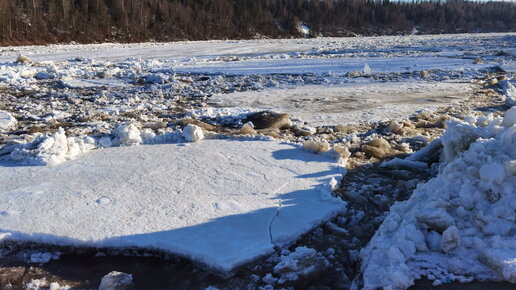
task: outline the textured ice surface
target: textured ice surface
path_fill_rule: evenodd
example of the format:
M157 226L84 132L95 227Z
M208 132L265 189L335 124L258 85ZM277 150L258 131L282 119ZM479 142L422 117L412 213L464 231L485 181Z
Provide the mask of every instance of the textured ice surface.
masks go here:
M264 141L207 140L195 143L128 146L99 149L83 154L76 159L54 166L16 166L6 163L0 164L0 231L7 240L30 241L62 245L112 247L137 247L155 249L185 255L219 268L227 270L260 256L273 252L274 245L283 245L293 242L299 236L344 209L344 202L334 199L322 201L320 188L334 177L339 177L339 169L326 157L309 153L291 145Z

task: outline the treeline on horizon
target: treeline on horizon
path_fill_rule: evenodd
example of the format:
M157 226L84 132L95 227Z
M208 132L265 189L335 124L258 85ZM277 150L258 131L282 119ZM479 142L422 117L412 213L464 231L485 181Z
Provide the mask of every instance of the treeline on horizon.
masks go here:
M391 35L409 33L416 28L421 33L497 32L516 31L516 2L475 2L462 0L397 2L385 0L0 0L0 45L40 44L70 42L87 43L112 41L121 42L226 39L297 37L302 36L298 26L304 24L310 27L311 36Z

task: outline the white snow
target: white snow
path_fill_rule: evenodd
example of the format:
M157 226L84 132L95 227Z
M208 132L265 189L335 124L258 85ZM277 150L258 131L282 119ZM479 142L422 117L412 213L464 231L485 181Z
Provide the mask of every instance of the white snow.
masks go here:
M308 36L310 33L310 29L306 24L302 23L300 23L297 28L299 32L306 36Z
M514 106L511 108L505 113L502 125L505 127L510 127L516 124L516 106Z
M477 65L473 65L469 59L464 59L444 57L425 56L409 57L390 57L387 62L384 57L361 57L313 58L292 58L288 57L284 59L265 59L257 60L253 59L230 62L218 62L185 64L177 65L173 71L185 73L196 73L238 75L261 74L292 74L296 75L307 74L325 74L343 75L347 73L358 72L363 72L368 76L371 72L396 73L410 72L424 70L445 70L454 67L460 67L462 71L473 70L490 66L485 64ZM369 68L365 67L364 63L367 63Z
M75 89L80 88L88 88L90 89L106 87L122 87L128 84L120 80L114 79L97 79L93 80L89 79L63 79L59 82L63 87Z
M334 178L339 180L340 174L338 166L326 157L306 152L293 145L276 143L269 141L206 140L192 143L130 146L115 147L91 151L67 162L52 166L21 166L7 162L0 162L0 230L5 240L28 241L60 245L110 247L136 247L161 250L190 257L215 267L226 270L273 252L275 246L285 246L325 220L345 210L345 203L338 199L321 200L321 189Z
M9 154L2 158L27 165L56 165L72 159L81 154L97 148L96 140L91 137L86 136L80 137L67 137L63 129L60 127L56 133L49 135L39 135L33 142L20 144L8 145L1 150Z
M462 55L464 51L470 52L471 45L485 45L487 49L500 50L510 53L515 50L512 41L515 33L492 33L488 34L423 35L366 37L346 38L328 38L298 39L203 41L164 43L150 43L116 44L111 43L84 45L59 45L37 46L5 47L0 58L0 62L15 61L19 54L24 54L32 60L38 62L51 60L56 61L62 61L76 58L120 61L129 58L156 59L171 59L177 62L194 61L202 61L219 56L234 56L243 57L251 55L255 55L260 57L278 54L287 54L302 51L309 51L335 53L339 52L362 55L366 53L376 54L381 56L384 51L390 51L402 55L408 53L417 55L426 54L434 54L452 57ZM420 47L429 45L433 48L421 50ZM511 61L504 66L511 67ZM489 42L493 39L497 41L495 43Z
M67 95L78 91L95 90L100 92L87 98L93 105L92 112L113 115L150 109L168 110L175 105L171 98L160 98L166 94L188 97L220 95L208 101L219 101L219 106L241 107L234 110L269 108L292 114L315 125L354 124L406 117L422 109L431 109L460 100L467 95L471 80L481 77L486 69L508 64L516 51L513 44L514 33L497 34L472 34L424 36L291 39L234 41L210 41L163 43L71 45L12 47L0 48L0 85L24 91L39 91L47 86L50 78ZM47 106L31 104L21 105L17 114L47 115L46 120L64 118L64 114L47 114ZM76 107L59 98L51 102L64 110ZM31 59L32 63L14 63L20 53ZM474 63L475 57L482 57L486 63ZM506 56L494 56L495 52L502 50ZM209 74L200 80L198 73ZM78 99L73 98L75 103L83 103Z
M117 145L137 145L141 143L142 143L142 137L141 137L139 129L133 124L125 124L116 128L113 133L115 138L113 143ZM105 146L109 144L106 139L105 144Z
M187 142L196 142L200 141L204 138L204 134L202 129L198 126L192 124L189 124L184 128L183 132L183 136Z
M0 131L6 131L10 129L16 125L17 121L10 113L0 110Z
M361 253L364 289L375 289L379 287L391 287L395 289L404 289L412 285L414 280L423 277L433 280L435 285L455 280L466 282L474 279L516 282L516 217L514 213L516 209L516 161L516 127L511 120L515 111L513 107L505 116L504 127L500 118L491 118L485 126L477 126L486 120L471 118L468 123L452 122L441 140L444 146L445 159L438 175L425 184L417 188L409 200L397 203L391 207L390 212L366 248Z
M180 140L178 132L169 132L161 135L157 135L149 129L145 129L141 131L133 124L122 124L115 128L110 135L108 135L96 138L88 136L67 137L64 129L59 128L55 134L37 135L34 141L26 143L20 143L8 144L0 149L0 153L5 156L0 157L1 160L13 161L22 165L56 165L73 159L82 154L98 148L107 148L115 146L127 146L138 145L143 143L150 144L176 142ZM187 131L188 134L183 134L185 139L190 142L202 140L204 136L202 130L196 126L197 129L192 132Z
M324 155L315 155L288 144L245 140L212 140L213 135L192 124L173 132L168 123L155 130L145 126L178 109L177 101L209 97L207 108L202 102L185 112L187 117L214 117L219 124L241 125L242 117L254 111L269 110L291 114L300 132L308 136L316 131L315 126L370 123L406 117L420 110L430 110L459 101L469 95L474 81L496 66L514 73L515 33L262 40L126 44L61 45L0 48L0 88L39 93L54 83L49 101L19 103L12 113L0 111L0 131L12 130L18 124L12 114L47 123L87 120L82 128L67 128L75 137L67 136L62 128L50 135L28 136L26 144L16 139L0 149L0 240L31 241L60 245L155 249L187 256L221 269L228 270L273 251L274 247L289 245L298 237L345 208L345 204L331 196L343 172ZM407 168L426 171L425 157L444 146L444 157L438 177L418 188L410 200L395 205L368 247L362 253L365 287L407 287L422 275L438 283L484 279L515 281L515 154L516 110L514 106L502 119L490 115L461 122L451 121L444 136L405 160L396 159L382 165L391 168ZM310 249L297 248L295 252L283 256L274 274L263 278L266 283L283 283L310 269L297 263L321 256ZM494 78L508 105L515 105L515 83L513 79ZM322 153L331 149L328 142L311 141L304 144L306 149ZM44 262L49 256L44 253L34 253L33 262ZM35 280L26 287L43 288L45 281ZM25 54L31 61L16 63L16 57ZM109 116L113 124L92 117ZM365 213L359 212L350 223L356 223ZM242 128L249 132L253 126L247 123ZM142 120L130 117L136 112ZM308 34L309 28L300 26Z
M502 92L502 93L505 97L505 101L507 105L511 106L515 106L516 104L516 90L515 83L516 85L516 80L502 80L499 84L501 88Z

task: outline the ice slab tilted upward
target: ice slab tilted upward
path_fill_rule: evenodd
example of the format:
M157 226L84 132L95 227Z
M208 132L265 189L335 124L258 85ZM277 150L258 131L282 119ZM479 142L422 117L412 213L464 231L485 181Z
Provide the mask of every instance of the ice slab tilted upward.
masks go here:
M344 209L344 203L339 200L323 201L320 196L320 186L339 174L339 170L328 158L303 151L292 145L266 141L207 140L202 143L147 145L101 149L85 154L74 160L55 166L43 166L25 167L0 164L0 237L16 241L31 241L61 245L109 247L137 247L162 250L187 256L224 270L229 270L236 266L272 252L275 245L293 242L301 234Z

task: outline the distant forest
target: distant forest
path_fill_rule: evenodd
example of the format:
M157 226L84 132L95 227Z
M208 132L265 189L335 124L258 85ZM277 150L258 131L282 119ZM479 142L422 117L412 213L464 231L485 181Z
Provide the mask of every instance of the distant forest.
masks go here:
M307 25L310 29L310 36L338 36L398 34L411 33L416 28L419 33L443 33L516 31L516 2L474 2L461 0L397 2L385 0L0 0L0 45L40 44L70 42L86 43L112 41L121 42L220 39L237 39L267 37L298 37L303 36L299 30L300 25Z

